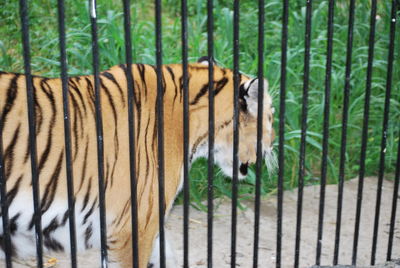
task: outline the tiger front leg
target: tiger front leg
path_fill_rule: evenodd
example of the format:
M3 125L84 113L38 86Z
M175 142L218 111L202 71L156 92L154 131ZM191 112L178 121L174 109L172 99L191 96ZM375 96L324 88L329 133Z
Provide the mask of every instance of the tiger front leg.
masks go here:
M178 267L175 253L172 246L167 238L165 238L165 258L166 268L173 268ZM158 235L154 242L153 249L149 264L148 263L148 268L160 268L160 240Z
M110 245L110 260L114 260L119 263L121 268L129 267L133 267L133 261L132 238L132 234L130 229L126 231L117 233L115 237L116 240L122 242L117 245L108 244ZM149 261L151 253L152 247L152 243L154 235L143 233L139 233L139 239L138 243L139 253L139 268L147 268Z

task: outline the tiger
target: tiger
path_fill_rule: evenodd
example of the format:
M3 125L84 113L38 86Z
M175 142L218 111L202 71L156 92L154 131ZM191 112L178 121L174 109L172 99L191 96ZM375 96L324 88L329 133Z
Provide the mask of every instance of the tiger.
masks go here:
M130 184L127 65L121 64L99 73L103 129L105 202L108 260L118 267L132 267L133 260L132 251L131 202ZM43 248L44 252L60 252L69 253L70 248L65 151L62 82L61 78L48 78L32 75L35 113L38 169ZM12 253L12 259L24 259L36 256L34 218L30 161L26 78L23 74L0 72L0 105L4 163ZM157 66L132 63L134 117L137 199L139 267L159 267L158 258L159 251L158 234L159 229L157 123ZM68 93L71 133L71 156L73 171L77 252L100 247L99 202L95 94L93 75L68 77ZM183 92L183 64L167 64L162 66L165 173L165 186L164 215L167 216L183 184ZM262 152L266 163L270 166L273 161L273 144L275 133L272 125L274 109L266 80L261 80L239 73L239 160L238 177L242 180L247 174L249 165L256 162L257 126L257 103L259 83L264 83ZM231 177L233 165L233 118L234 74L232 70L213 64L215 113L215 143L214 152L215 162L226 176ZM208 147L208 111L209 61L200 58L199 62L188 64L189 132L189 158L191 163L200 157L207 157ZM3 222L0 220L0 260L5 258L3 243ZM177 267L175 258L167 255L167 267Z

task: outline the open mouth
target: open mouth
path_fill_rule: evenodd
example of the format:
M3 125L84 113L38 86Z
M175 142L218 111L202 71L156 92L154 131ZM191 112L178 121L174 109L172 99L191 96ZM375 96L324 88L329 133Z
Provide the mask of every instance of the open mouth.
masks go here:
M241 165L240 163L240 166L239 170L241 175L246 176L247 176L248 170L248 163L242 163Z

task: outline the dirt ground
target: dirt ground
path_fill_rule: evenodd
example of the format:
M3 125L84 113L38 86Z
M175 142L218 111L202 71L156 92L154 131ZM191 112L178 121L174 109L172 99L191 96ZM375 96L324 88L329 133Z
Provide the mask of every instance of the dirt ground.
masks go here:
M300 252L300 267L311 267L315 262L319 197L319 186L309 186L304 189L302 228ZM230 267L230 251L231 205L229 200L216 200L215 202L213 260L215 268ZM276 225L276 196L271 196L262 200L261 208L260 231L259 267L275 267ZM365 266L369 265L371 249L376 197L377 178L370 177L365 179L363 201L362 219L360 229L358 259L358 265ZM344 192L339 264L350 264L352 251L358 180L354 179L345 183ZM191 208L190 215L190 267L198 268L207 267L207 214ZM237 267L252 267L253 231L254 215L252 202L246 202L246 210L238 210L237 239ZM297 190L285 192L283 208L282 267L293 267L297 197ZM321 265L331 265L333 256L335 231L337 196L337 185L328 185L326 191L324 233L322 241L322 250ZM393 188L393 183L389 181L384 181L382 192L381 214L380 219L376 263L384 263L386 255ZM166 225L167 236L175 249L180 268L181 267L183 251L182 220L183 211L182 206L175 206ZM99 256L94 251L79 255L78 266L83 267L99 267ZM397 214L393 253L394 258L400 258L400 212ZM68 260L58 256L51 256L57 258L56 263L48 267L68 267ZM15 264L14 267L35 267L34 263ZM45 260L49 260L50 255Z
M311 267L315 262L319 197L319 186L308 186L304 190L302 226L300 253L300 267ZM263 200L261 205L259 267L275 267L276 243L276 195ZM370 260L377 184L377 178L365 178L362 217L360 229L358 259L357 265L368 265ZM354 179L345 183L344 192L339 264L351 264L351 259L353 240L358 180ZM230 267L230 213L231 207L228 201L218 202L214 225L214 267ZM297 197L297 190L285 192L283 208L282 267L293 267L294 258ZM237 241L237 267L252 267L253 229L254 216L252 203L247 203L248 208L243 211L238 210ZM207 237L206 214L192 209L190 217L191 221L190 228L190 267L206 267L206 245ZM321 265L332 265L334 246L337 199L337 185L328 185L326 191L324 229ZM382 191L382 201L376 263L384 263L386 255L393 188L393 183L385 180ZM177 256L183 256L182 242L182 226L181 221L182 207L176 206L167 225L172 241L176 241L175 245ZM396 222L396 229L393 252L393 257L400 258L400 213L397 213Z

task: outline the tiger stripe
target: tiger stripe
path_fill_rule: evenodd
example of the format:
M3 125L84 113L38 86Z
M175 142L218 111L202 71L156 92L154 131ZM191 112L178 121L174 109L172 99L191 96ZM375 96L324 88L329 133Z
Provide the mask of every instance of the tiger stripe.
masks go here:
M123 267L132 266L131 245L131 213L127 89L127 66L121 64L99 74L103 126L105 198L107 217L107 237L111 260L116 261ZM61 79L32 76L34 94L40 202L42 215L43 242L45 251L63 251L69 249L68 214L64 133L63 102L61 86ZM26 258L35 253L34 236L34 221L29 147L26 84L24 75L0 72L0 113L2 125L4 150L4 160L11 231L12 251L13 257ZM98 247L99 221L98 171L96 134L94 76L68 77L68 91L71 131L71 148L73 167L74 191L77 243L78 251ZM157 119L155 115L157 108L157 78L155 65L133 64L134 89L133 100L134 108L137 193L140 267L145 268L148 263L158 231L158 184ZM161 78L164 94L165 189L165 200L162 211L167 215L182 184L183 146L183 79L182 66L178 64L163 65ZM189 86L190 132L189 143L190 160L203 156L208 134L208 66L201 64L189 64L188 69ZM214 85L216 124L216 160L226 173L224 165L230 165L229 143L232 139L233 97L233 74L231 70L214 65ZM247 165L255 161L254 145L256 141L256 120L250 109L241 109L240 123L241 139L239 160L246 164L239 170L247 172ZM242 74L240 80L241 86L240 98L241 108L254 105L247 92L257 83ZM273 135L270 125L265 130L265 145L270 146ZM272 121L271 109L265 109L267 120ZM269 94L266 94L265 106L270 108ZM0 243L2 240L2 226L0 222Z

